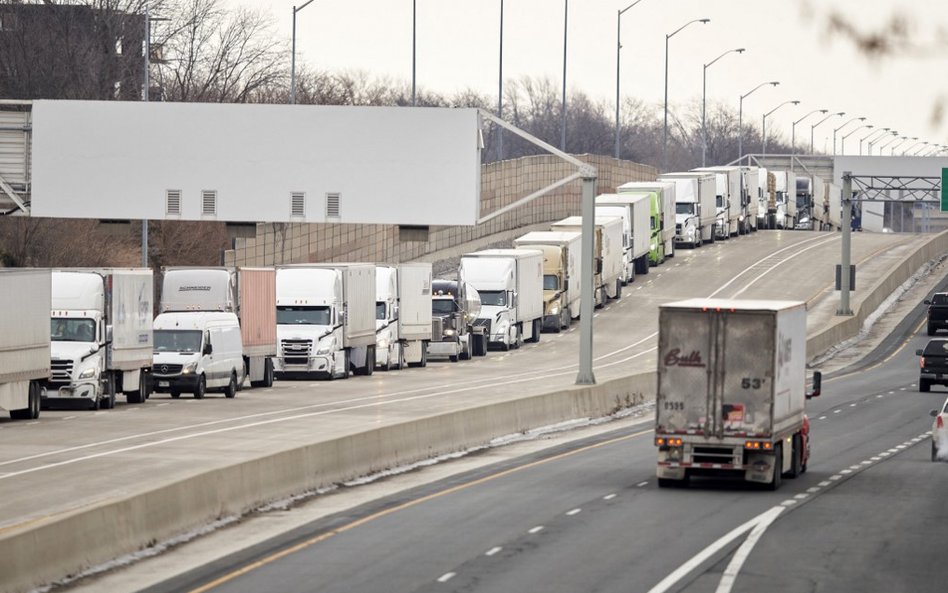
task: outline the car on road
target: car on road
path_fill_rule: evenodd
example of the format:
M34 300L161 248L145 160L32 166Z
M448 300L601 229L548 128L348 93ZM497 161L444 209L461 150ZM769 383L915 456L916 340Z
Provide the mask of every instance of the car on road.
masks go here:
M925 300L923 304L928 305L927 316L927 335L932 336L940 329L948 329L948 293L935 293L930 300Z
M932 410L930 415L934 418L931 433L932 437L931 452L931 461L948 460L948 426L945 425L948 420L948 400L946 400L940 409Z
M933 384L948 386L948 338L935 338L930 340L924 349L916 350L916 355L920 356L919 363L920 368L919 381L919 391L928 393Z

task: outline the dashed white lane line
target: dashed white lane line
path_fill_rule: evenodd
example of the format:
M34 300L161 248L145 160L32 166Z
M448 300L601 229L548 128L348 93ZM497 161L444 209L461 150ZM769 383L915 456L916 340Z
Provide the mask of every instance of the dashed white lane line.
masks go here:
M828 417L824 416L822 416L817 419L819 420L824 420Z
M822 489L819 487L811 487L807 489L807 493L813 494L818 492Z
M890 449L887 450L889 451L887 452L895 454L894 453L898 452L898 449L894 447Z
M908 389L905 387L903 387L898 390L902 391L906 391Z
M794 496L795 499L800 500L806 499L810 495L806 493L799 493Z
M889 391L888 394L893 394L896 392L892 391Z
M581 512L582 508L574 508L566 513L567 516L573 516Z
M538 533L544 529L544 526L537 526L528 530L529 535L530 534L534 534Z
M871 465L872 463L872 461L868 460L863 460L860 465Z
M644 481L637 484L637 487L643 487L649 484L648 483L647 481Z
M69 420L77 418L77 416L69 416L62 418L62 420Z
M879 394L875 397L878 399L880 399L884 397L883 394Z
M492 548L485 553L486 556L492 556L502 551L502 547L497 546Z
M852 403L851 402L850 407L856 407L857 405L856 403Z
M448 572L443 575L437 579L437 582L441 583L445 583L452 579L452 578L456 576L456 573L452 572Z
M614 499L617 495L613 493L612 493L603 497L604 500L609 500Z
M870 461L881 461L882 458L878 456L874 456L870 458Z
M798 500L788 499L781 502L781 505L786 506L793 506L791 505L797 504Z
M834 474L834 475L829 477L829 480L832 481L836 481L842 478L842 475L840 474Z
M844 475L852 473L853 470L851 469L845 469L840 471L840 474L844 474Z
M600 314L599 313L595 313L593 316L594 318L598 318Z
M155 407L158 407L170 405L170 402L165 402L161 403L160 403Z
M833 411L834 414L837 414L841 412L842 411L838 409Z
M823 481L819 483L818 486L822 487L826 487L832 484L831 483L830 481Z

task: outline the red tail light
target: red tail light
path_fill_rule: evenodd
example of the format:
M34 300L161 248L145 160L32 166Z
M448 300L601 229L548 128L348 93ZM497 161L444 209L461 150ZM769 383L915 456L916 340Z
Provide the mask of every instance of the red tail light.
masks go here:
M944 424L943 419L941 415L938 415L936 419L936 428L938 429L942 429L944 428Z
M920 368L924 368L925 366L925 357L920 357Z

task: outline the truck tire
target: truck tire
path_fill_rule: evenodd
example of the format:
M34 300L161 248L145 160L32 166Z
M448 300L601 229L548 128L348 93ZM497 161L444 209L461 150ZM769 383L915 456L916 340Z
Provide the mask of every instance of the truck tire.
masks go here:
M194 399L203 399L205 395L206 391L206 377L202 374L194 391L193 394Z
M145 402L147 383L147 379L144 371L140 371L140 375L138 389L134 391L129 391L125 393L127 403L132 404L137 404Z
M229 399L235 398L237 393L237 376L236 371L232 370L231 376L227 386L225 387L224 392L225 397Z
M264 366L263 379L256 381L250 381L251 387L258 388L258 387L267 388L272 387L274 379L274 372L271 358L266 358L264 362Z
M463 348L462 347L459 357L462 360L470 360L472 357L473 342L471 334L466 334L465 340L467 345Z
M376 346L367 346L366 362L363 375L367 376L371 376L374 372L376 361Z
M919 391L922 392L930 392L930 389L931 385L928 381L924 379L920 379L919 382Z
M774 449L774 464L773 477L771 481L767 486L769 490L774 491L778 490L782 483L783 463L782 444L778 443Z
M561 312L560 330L564 330L569 328L571 323L571 318L568 307Z
M173 389L170 393L171 398L175 399L179 399L181 394L180 391L174 390Z
M927 334L928 336L932 336L936 334L937 330L930 324L928 324L927 327Z
M931 444L931 461L934 462L938 461L938 449L936 444L934 440L933 440Z
M110 375L107 382L106 397L103 401L101 407L104 409L112 409L115 407L116 397L115 377Z
M37 384L30 382L28 389L28 407L23 409L15 410L11 410L9 414L12 420L27 420L38 419L40 415L41 399L39 388Z
M621 280L617 279L616 282L615 300L617 300L621 299L622 293L622 285ZM533 340L536 341L538 340Z
M535 319L531 322L532 332L531 338L527 341L534 343L539 343L541 338L542 326L542 318L537 318L539 319ZM621 291L621 281L617 279L617 291Z

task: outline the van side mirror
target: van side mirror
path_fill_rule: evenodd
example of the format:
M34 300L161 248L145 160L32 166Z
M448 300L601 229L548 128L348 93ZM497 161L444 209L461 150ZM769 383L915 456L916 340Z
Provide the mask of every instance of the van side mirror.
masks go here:
M202 353L204 355L208 355L212 354L213 350L212 345L210 342L206 342L204 346Z
M923 301L923 304L927 305L931 305L932 304L930 300L927 299Z
M931 410L930 412L930 416L935 417L937 417L939 413L938 410Z
M822 374L819 370L813 373L812 391L806 395L806 399L811 399L811 398L820 396L821 392L821 384Z
M922 350L924 349L917 349L915 352L916 355L918 356L922 356L924 351Z

